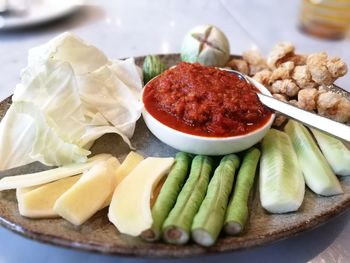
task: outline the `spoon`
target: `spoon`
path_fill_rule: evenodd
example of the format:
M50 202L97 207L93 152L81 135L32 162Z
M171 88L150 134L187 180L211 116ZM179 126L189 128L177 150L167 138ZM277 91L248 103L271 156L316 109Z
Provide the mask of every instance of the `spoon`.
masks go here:
M340 139L350 142L350 127L346 125L316 114L299 108L290 104L281 101L274 98L275 97L265 95L260 93L256 93L262 103L266 106L302 123L310 127L315 128L319 130L327 133ZM237 75L241 79L245 81L250 84L257 85L261 85L261 84L239 72L234 70L227 70Z

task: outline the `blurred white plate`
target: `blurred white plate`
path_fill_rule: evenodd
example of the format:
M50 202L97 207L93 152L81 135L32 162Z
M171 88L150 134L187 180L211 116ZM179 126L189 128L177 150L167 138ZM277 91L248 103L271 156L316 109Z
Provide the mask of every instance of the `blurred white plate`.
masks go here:
M52 21L61 18L70 14L77 10L82 4L83 0L10 0L11 5L13 5L17 2L23 5L27 5L26 11L5 15L0 15L0 30L16 29L34 26Z

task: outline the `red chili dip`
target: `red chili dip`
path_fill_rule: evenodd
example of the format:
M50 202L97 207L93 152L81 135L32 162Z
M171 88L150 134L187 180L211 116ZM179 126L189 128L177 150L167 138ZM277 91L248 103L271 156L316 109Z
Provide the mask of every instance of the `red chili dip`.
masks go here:
M213 67L203 66L197 63L193 64L184 62L180 62L177 66L169 69L148 83L143 94L143 100L146 110L155 118L162 123L176 130L190 134L209 137L228 137L246 134L255 130L262 126L270 119L272 112L260 102L256 94L258 90L252 85L241 79L236 75L227 71Z

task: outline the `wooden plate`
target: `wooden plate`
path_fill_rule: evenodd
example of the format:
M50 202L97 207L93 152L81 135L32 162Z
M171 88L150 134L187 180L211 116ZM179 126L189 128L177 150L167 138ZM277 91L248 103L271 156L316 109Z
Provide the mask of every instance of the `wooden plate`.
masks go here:
M280 215L271 215L264 211L260 205L258 191L254 189L250 207L252 211L246 231L243 235L236 237L221 236L216 244L209 248L203 248L192 243L184 246L169 245L161 242L155 243L146 243L140 239L118 233L115 227L108 221L106 208L99 212L79 228L62 219L47 219L33 220L19 216L14 190L0 192L0 225L26 237L40 241L66 247L102 253L146 257L185 257L203 254L244 249L287 238L303 231L316 227L344 211L350 206L350 177L340 178L345 194L332 197L319 197L307 189L303 204L298 212ZM142 155L163 156L174 156L176 150L164 145L149 132L143 121L139 119L132 142ZM122 160L129 150L119 137L112 135L105 135L96 142L92 149L93 153L108 152L113 154ZM41 164L36 163L0 173L0 177L6 175L37 171L44 168ZM179 58L177 54L163 55L163 60L170 66L176 64ZM0 113L2 117L11 103L10 98L0 103ZM142 65L143 57L136 58L137 64Z

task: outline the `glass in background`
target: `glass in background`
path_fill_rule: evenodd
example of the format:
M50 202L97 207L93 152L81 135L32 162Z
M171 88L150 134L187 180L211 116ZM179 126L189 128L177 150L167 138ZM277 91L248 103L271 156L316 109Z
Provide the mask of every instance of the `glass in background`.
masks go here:
M346 35L349 29L350 25L350 0L302 0L302 3L300 11L299 24L301 30L311 35L322 38L331 39L343 39Z

